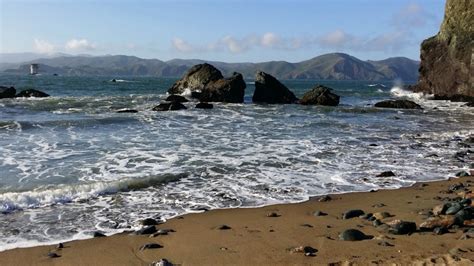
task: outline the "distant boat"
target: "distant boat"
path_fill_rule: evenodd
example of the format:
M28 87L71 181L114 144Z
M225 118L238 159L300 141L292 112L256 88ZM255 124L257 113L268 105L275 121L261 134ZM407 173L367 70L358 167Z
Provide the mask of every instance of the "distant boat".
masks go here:
M37 75L39 70L39 65L37 64L30 64L30 75Z

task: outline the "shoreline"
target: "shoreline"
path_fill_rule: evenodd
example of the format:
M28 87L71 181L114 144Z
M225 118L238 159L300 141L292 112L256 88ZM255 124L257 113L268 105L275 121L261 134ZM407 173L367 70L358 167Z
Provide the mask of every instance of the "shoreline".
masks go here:
M426 221L433 207L456 197L464 190L472 191L474 184L474 176L469 176L429 182L420 182L408 187L380 190L372 192L354 192L339 194L329 194L325 201L316 196L299 203L279 204L253 208L219 209L196 213L191 213L176 217L156 226L157 229L171 229L175 231L153 237L146 235L132 235L128 233L120 233L111 236L65 242L63 248L57 248L57 244L13 249L0 252L0 265L7 265L79 265L148 265L163 258L174 264L326 264L335 263L339 265L353 263L357 264L414 263L453 263L470 265L474 259L474 241L460 238L474 237L474 224L458 228L450 227L447 234L437 235L430 231L423 232L418 231L408 235L397 235L390 233L388 224L397 219L415 222L418 230L421 223ZM342 219L342 213L352 209L360 209L367 213L388 213L389 217L381 218L382 226L374 226L372 221L360 218ZM339 239L339 234L347 229L357 229L374 238L360 241L344 241ZM447 192L452 186L460 183L464 184L462 191ZM305 256L300 249L306 246L318 250ZM143 249L143 244L159 244L160 248ZM53 253L61 257L54 258L47 257ZM319 217L313 214L320 210Z

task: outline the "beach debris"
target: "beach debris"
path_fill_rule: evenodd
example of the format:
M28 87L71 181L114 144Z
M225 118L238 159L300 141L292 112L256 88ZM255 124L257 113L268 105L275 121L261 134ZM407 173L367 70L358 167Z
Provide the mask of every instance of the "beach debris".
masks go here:
M270 212L269 214L268 212L266 216L269 217L276 218L274 217L278 217L282 216L275 212Z
M364 214L365 214L363 210L358 209L354 209L352 210L346 211L343 215L343 219L350 219L356 217L358 217Z
M163 246L157 243L149 243L142 245L140 248L141 251L148 249L152 249L163 248Z
M197 104L196 104L195 108L202 109L213 109L213 104L212 104L205 102L201 102Z
M300 247L291 248L290 251L292 253L302 253L306 256L315 256L315 253L319 251L318 250L310 246L298 246Z
M315 211L313 214L313 216L327 216L328 214L322 211Z
M46 255L50 258L57 258L61 257L61 256L54 252L50 252Z
M152 263L151 265L154 266L173 266L173 264L166 259L162 258L161 260L153 262Z
M173 95L169 95L165 100L165 101L172 102L182 103L183 102L188 102L188 100L184 97L179 95L171 94Z
M155 227L156 226L150 225L152 226L146 226L140 229L135 232L136 235L141 235L152 234L158 231L157 230Z
M93 234L93 237L96 238L102 237L106 237L106 235L101 232L97 231L96 230Z
M385 171L377 175L375 176L377 177L391 177L396 176L394 172L390 171Z
M216 229L221 230L228 230L232 228L230 226L223 224L225 225L221 225Z
M356 229L347 229L340 234L339 237L340 240L349 241L359 241L374 238L371 236L369 236L360 231Z
M386 223L391 226L391 229L389 231L390 233L398 235L407 235L411 234L415 232L417 228L415 222L404 221L400 220L394 220L396 221L392 221L390 224Z

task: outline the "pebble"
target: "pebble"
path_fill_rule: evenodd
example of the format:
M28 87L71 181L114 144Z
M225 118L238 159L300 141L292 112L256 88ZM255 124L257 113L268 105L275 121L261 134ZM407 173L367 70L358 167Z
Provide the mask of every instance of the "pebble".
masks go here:
M140 247L140 250L151 249L163 248L163 246L157 243L147 243Z
M378 213L374 213L373 216L374 217L377 219L381 220L389 217L390 217L394 216L387 212L376 212Z
M432 211L434 215L438 215L445 214L446 208L447 210L447 205L445 204L440 204L433 207Z
M290 252L295 253L304 253L305 256L315 256L315 253L319 251L318 250L310 246L300 246L292 249L290 249Z
M330 196L326 195L321 197L317 200L320 202L326 202L332 200L332 198Z
M443 227L436 227L435 229L434 227L433 233L437 235L444 235L442 234L448 233L448 232L447 228Z
M392 224L392 228L390 231L392 234L401 235L411 234L416 231L416 222L402 221L399 220L398 222L393 225Z
M63 243L59 243L56 248L59 249L60 249L64 248L64 244Z
M381 221L377 219L378 220L374 220L373 222L373 226L376 227L377 227L383 224Z
M57 258L61 257L61 256L54 252L50 252L46 255L50 258Z
M271 212L267 214L267 217L272 217L273 218L282 216L275 212Z
M151 225L152 226L147 226L140 229L135 232L136 235L141 235L152 234L158 231L156 230L155 226Z
M358 217L365 220L371 219L370 218L374 215L372 213L368 213L364 214Z
M359 241L372 238L372 237L366 235L362 232L356 229L348 229L344 231L339 235L339 237L340 239L346 241Z
M447 209L445 213L445 214L449 215L453 215L455 214L462 209L463 206L459 203L452 203Z
M343 219L350 219L356 217L358 217L364 214L364 211L363 211L359 209L353 209L355 210L350 210L344 213L343 215Z
M231 229L231 227L227 225L221 225L217 228L220 230L227 230Z

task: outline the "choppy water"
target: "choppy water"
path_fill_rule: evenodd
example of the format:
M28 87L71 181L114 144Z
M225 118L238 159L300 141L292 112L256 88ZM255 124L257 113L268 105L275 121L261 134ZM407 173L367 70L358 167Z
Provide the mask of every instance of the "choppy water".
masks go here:
M101 230L110 234L137 227L139 219L150 217L166 218L207 208L247 207L305 200L314 195L406 186L418 180L434 180L447 178L461 169L468 169L472 160L454 157L455 153L469 148L460 145L460 139L474 133L474 113L460 104L428 100L392 87L391 82L377 87L368 82L287 81L283 82L299 96L315 84L321 83L331 87L341 96L341 105L337 107L286 105L257 105L250 103L254 85L248 81L245 104L216 104L213 110L193 109L193 103L187 104L190 109L173 112L154 112L150 109L159 103L174 80L157 78L120 78L122 82L109 82L113 77L70 77L1 75L0 83L20 88L35 87L53 96L41 99L0 99L0 228L0 250L89 237L92 231ZM379 109L370 106L379 100L401 96L413 98L424 107L424 111ZM380 178L375 175L386 170L395 171L396 177ZM131 114L114 112L122 108L138 109L139 113Z

